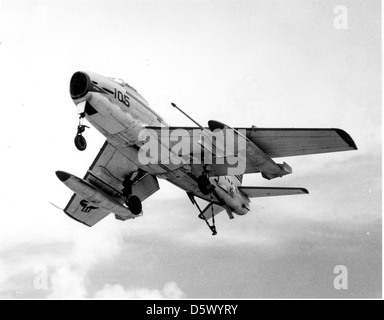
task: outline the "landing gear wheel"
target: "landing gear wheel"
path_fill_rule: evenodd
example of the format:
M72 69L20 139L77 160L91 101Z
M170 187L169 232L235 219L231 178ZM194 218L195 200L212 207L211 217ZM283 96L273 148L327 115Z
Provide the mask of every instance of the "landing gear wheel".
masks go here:
M87 142L85 138L81 135L77 135L74 140L76 148L80 151L82 151L86 150L87 146Z
M133 215L137 215L141 214L142 210L142 203L140 199L136 196L133 195L129 197L126 197L125 202L127 206L132 213Z
M198 186L203 195L208 195L211 193L212 189L212 187L208 177L204 175L200 175L197 180Z
M89 127L83 124L83 120L85 117L85 113L82 113L79 118L79 124L77 130L77 134L74 140L76 148L80 151L82 151L86 150L87 146L87 144L86 140L82 135L86 129L86 128L90 128Z

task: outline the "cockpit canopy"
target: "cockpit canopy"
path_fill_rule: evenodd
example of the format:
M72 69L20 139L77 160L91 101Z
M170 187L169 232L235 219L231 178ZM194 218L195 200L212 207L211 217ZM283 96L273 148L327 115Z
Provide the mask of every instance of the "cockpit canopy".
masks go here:
M107 78L118 84L124 87L125 88L131 89L132 90L136 92L137 93L138 93L136 89L131 86L122 79L118 78Z
M127 90L127 91L132 93L142 100L147 104L149 103L138 93L138 92L135 88L131 86L122 79L120 78L107 78L110 80L118 84Z

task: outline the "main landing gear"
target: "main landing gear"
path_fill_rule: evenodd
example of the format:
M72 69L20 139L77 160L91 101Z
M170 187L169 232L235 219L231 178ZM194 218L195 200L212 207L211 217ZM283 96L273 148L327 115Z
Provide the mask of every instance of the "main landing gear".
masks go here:
M208 176L209 175L204 173L200 176L199 176L197 180L198 186L200 190L203 195L207 195L212 194L212 192L215 188L210 182Z
M82 151L86 150L87 146L87 142L85 138L84 138L82 134L83 134L86 128L90 128L82 123L85 116L85 113L84 113L80 115L78 128L77 129L77 134L74 140L76 148L80 151Z
M132 214L137 216L138 215L142 213L142 203L139 197L132 195L132 188L133 182L131 179L131 175L126 177L123 183L124 188L123 193L125 203L128 208L132 213Z
M128 208L132 213L132 214L137 216L138 215L142 213L142 203L140 199L137 196L133 195L126 195L128 196L124 196L125 202Z

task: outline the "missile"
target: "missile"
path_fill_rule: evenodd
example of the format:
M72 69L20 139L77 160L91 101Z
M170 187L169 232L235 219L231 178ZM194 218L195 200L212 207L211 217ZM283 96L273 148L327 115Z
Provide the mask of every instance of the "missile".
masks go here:
M62 171L57 171L56 174L60 181L76 194L85 200L98 207L104 210L115 214L123 218L134 218L137 217L133 215L129 209L124 206L124 205L114 198L108 195L88 182L73 175Z

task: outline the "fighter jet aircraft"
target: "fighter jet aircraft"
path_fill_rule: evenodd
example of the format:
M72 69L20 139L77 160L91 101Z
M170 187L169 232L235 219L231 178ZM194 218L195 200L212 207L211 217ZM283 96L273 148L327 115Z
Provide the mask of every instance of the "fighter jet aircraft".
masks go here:
M79 119L75 143L78 150L84 151L88 145L83 134L88 127L82 123L84 118L106 137L106 142L83 179L62 171L57 171L56 175L74 194L64 210L66 214L75 220L91 227L110 214L114 214L117 219L123 221L143 216L142 203L159 189L158 178L166 180L184 190L192 203L199 211L198 217L206 222L213 234L216 235L215 215L225 210L231 220L235 214L244 215L250 211L250 198L289 195L308 194L307 190L302 188L256 187L242 186L243 174L260 173L263 178L270 180L293 173L291 167L287 163L278 164L272 159L285 157L353 150L357 150L355 143L345 131L338 129L305 129L259 128L254 126L250 128L232 128L218 121L208 121L208 127L203 127L174 104L172 105L195 123L195 127L171 127L151 108L146 100L132 87L122 80L106 77L90 72L75 72L70 81L70 95L77 108ZM201 199L207 202L206 207L201 209L196 199Z

